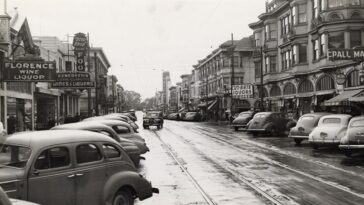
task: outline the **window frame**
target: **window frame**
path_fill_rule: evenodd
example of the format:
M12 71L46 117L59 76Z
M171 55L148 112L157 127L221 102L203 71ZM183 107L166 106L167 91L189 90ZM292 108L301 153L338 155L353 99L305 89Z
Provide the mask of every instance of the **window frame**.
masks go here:
M73 165L72 147L71 149L70 146L66 145L56 145L54 146L46 147L38 151L34 160L31 165L33 170L36 170L40 172L50 172L60 170L68 169L72 167ZM44 169L40 169L36 167L36 164L38 159L42 153L46 151L55 148L66 148L68 152L69 162L67 165L59 167L48 168Z
M80 142L74 146L74 152L75 156L74 157L76 166L83 166L91 164L96 164L104 161L105 159L103 152L100 150L102 150L97 142ZM78 162L78 159L77 148L82 145L87 145L85 144L89 145L90 144L94 145L97 149L101 157L99 160L95 161L81 162L83 163Z

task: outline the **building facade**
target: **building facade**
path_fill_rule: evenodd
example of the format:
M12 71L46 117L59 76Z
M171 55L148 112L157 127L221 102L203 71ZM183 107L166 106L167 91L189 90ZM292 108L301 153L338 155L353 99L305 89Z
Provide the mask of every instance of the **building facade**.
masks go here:
M360 0L337 1L333 0L275 0L266 4L266 12L258 16L259 20L249 25L254 31L256 50L254 54L256 89L256 98L263 98L264 109L275 111L285 111L291 117L297 117L305 113L319 111L333 111L339 113L359 114L363 112L363 106L359 100L351 101L351 97L361 95L363 87L359 82L359 71L362 67L359 62L349 60L333 61L328 60L328 50L333 49L350 49L363 46L364 40L364 1ZM338 80L344 76L344 80ZM350 96L345 98L342 96ZM335 101L331 103L326 102Z

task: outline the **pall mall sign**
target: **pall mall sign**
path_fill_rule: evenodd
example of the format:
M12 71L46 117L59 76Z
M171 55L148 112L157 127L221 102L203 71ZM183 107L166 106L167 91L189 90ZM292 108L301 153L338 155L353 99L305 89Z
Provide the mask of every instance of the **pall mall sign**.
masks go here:
M252 84L242 84L240 85L233 85L232 90L232 94L233 98L245 99L249 98L253 98L254 93L253 86Z
M56 62L38 61L34 62L28 61L5 61L3 66L3 70L4 76L3 81L8 82L20 81L25 82L45 82L54 81L56 76Z
M65 88L63 89L72 88L78 88L82 89L87 88L92 88L96 87L94 81L91 81L91 77L90 73L86 72L58 72L56 76L56 81L52 82L51 86L54 88Z
M329 49L328 52L328 59L331 60L364 60L364 48L360 49Z
M88 48L88 40L87 36L83 33L76 33L73 40L74 53L76 57L76 69L77 71L82 72L86 70L85 67L85 60Z

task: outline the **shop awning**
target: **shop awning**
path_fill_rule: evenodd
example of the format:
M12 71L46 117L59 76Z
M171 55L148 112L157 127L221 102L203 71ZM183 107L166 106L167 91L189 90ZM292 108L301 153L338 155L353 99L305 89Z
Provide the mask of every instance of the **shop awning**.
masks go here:
M182 112L186 110L185 108L181 108L178 112Z
M208 110L210 110L214 108L217 104L217 100L215 100L208 106Z
M350 102L348 101L352 101L351 99L356 95L360 93L363 90L347 90L340 94L341 95L336 96L333 98L322 103L322 105L327 106L331 106L350 105Z

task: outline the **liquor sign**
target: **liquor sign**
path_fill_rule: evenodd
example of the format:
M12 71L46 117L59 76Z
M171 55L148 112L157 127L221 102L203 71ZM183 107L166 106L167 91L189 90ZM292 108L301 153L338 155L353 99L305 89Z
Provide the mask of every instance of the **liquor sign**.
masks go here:
M85 59L88 48L88 40L87 36L83 33L76 33L73 40L74 53L76 57L76 70L80 72L84 72L86 70L85 67Z
M96 86L95 85L94 81L91 81L91 77L90 73L86 72L58 72L56 76L56 81L52 83L51 87L56 88L72 88L93 88Z
M56 77L56 63L48 61L5 61L3 67L4 77L3 81L8 82L20 81L25 82L45 82L54 81Z
M232 96L235 98L245 99L248 98L253 98L254 93L253 90L253 85L251 84L243 84L239 85L233 85L232 90Z
M334 60L364 60L364 49L329 49L328 52L328 59L333 61Z

